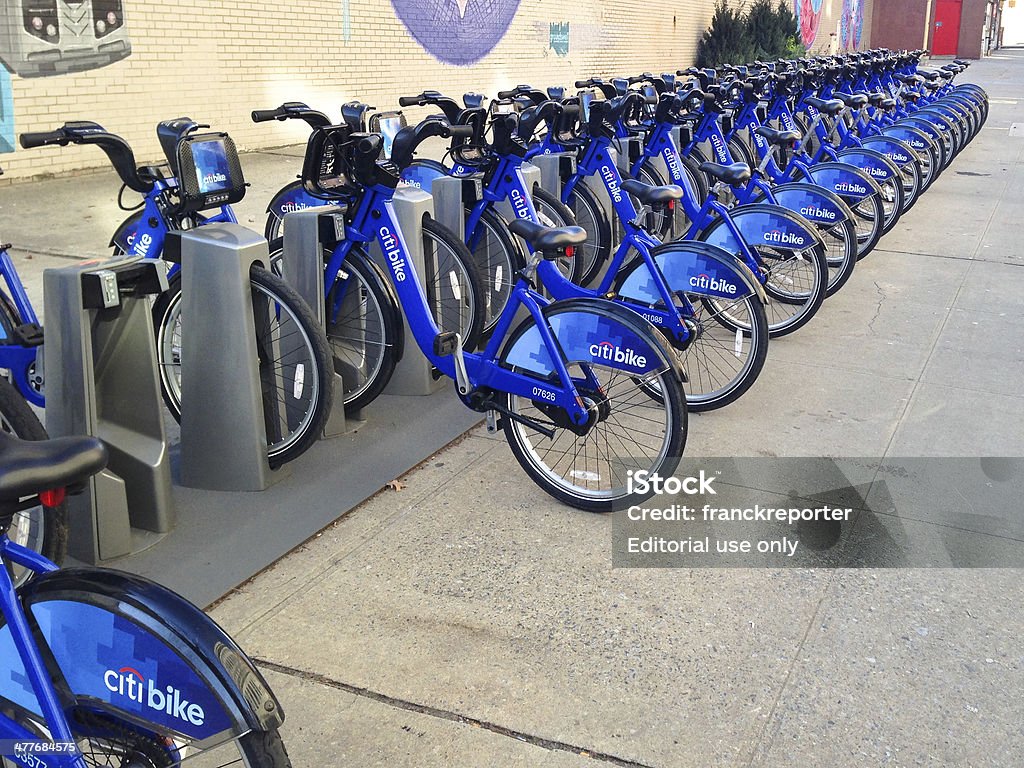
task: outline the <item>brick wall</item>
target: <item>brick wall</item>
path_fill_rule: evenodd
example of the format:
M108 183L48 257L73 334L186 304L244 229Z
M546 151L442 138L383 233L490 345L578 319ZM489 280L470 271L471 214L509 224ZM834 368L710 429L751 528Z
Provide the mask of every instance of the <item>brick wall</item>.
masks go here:
M12 77L15 131L49 130L70 119L90 119L125 137L135 149L140 162L159 158L154 129L156 121L185 114L231 133L240 148L268 147L303 141L308 133L303 125L251 124L248 113L255 108L270 108L288 100L304 101L337 117L340 103L357 98L381 108L394 108L398 96L434 87L459 96L467 89L491 93L520 82L569 85L577 77L674 69L692 63L697 39L709 22L714 0L674 0L654 6L639 0L522 0L506 34L490 53L471 66L445 65L418 43L397 15L390 0L174 0L124 0L133 54L121 62L83 73L31 79ZM96 148L20 150L0 157L7 179L102 166L106 160ZM461 3L468 19L481 12L484 27L516 3L508 0L396 0L406 10L435 4L452 12ZM564 57L552 49L552 24L568 24L569 51ZM446 42L443 32L427 42L443 52Z

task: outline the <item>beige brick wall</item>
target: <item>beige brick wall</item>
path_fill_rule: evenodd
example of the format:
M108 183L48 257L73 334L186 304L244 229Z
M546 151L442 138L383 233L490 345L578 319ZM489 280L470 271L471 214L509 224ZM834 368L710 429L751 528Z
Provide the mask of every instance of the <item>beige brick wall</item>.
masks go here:
M90 119L125 137L135 149L140 162L159 158L154 128L157 121L185 114L231 133L240 148L259 148L303 141L308 133L304 126L276 123L255 125L248 120L251 109L274 107L286 100L304 101L337 117L342 102L356 98L382 108L395 108L397 97L433 87L458 96L469 89L489 93L521 82L569 85L577 77L673 69L691 64L697 39L710 20L714 0L686 0L660 4L657 18L646 14L651 4L637 0L523 0L507 34L492 52L474 66L460 67L443 64L418 45L394 12L390 0L349 0L349 40L345 40L344 0L172 0L124 0L133 53L128 59L101 69L49 78L12 79L16 131L49 130L70 119ZM0 157L7 179L102 166L106 159L96 148L20 150ZM570 52L563 58L550 49L550 23L570 23Z
M124 0L133 53L128 59L98 70L53 77L25 79L12 77L16 132L49 130L72 118L92 120L125 137L135 149L140 163L160 159L154 128L157 121L185 114L231 133L240 148L253 149L302 142L307 134L304 124L252 124L248 114L254 108L271 108L287 100L304 101L336 118L341 102L357 98L383 109L395 108L398 96L433 87L456 96L470 89L490 94L520 82L571 85L575 78L671 70L691 64L698 38L709 23L715 0L677 0L656 4L638 0L522 0L506 35L492 52L470 67L442 64L417 43L395 13L390 0L172 0ZM6 180L104 166L105 158L96 148L20 150L0 157ZM825 0L813 51L838 50L838 27L844 0ZM570 24L570 51L561 57L550 47L550 23Z

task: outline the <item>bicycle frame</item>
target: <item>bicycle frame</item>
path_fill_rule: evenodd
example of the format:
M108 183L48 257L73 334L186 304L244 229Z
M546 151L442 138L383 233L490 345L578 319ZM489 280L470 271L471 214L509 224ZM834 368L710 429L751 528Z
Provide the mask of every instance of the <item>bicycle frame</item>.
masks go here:
M639 377L660 373L664 368L656 351L647 341L620 324L610 322L590 329L590 333L602 335L602 340L595 344L587 333L556 338L556 334L542 312L551 302L533 289L525 276L521 274L485 348L482 353L464 352L460 355L467 381L460 380L458 355L439 355L434 347L438 332L392 205L393 189L381 184L365 189L346 228L346 238L337 245L325 267L325 288L329 294L343 262L356 244L378 242L404 312L408 326L421 350L433 366L459 384L460 394L465 397L475 390L491 390L542 401L564 409L575 424L584 424L589 415L577 387L599 388L600 384L586 363L610 364ZM533 319L539 338L530 341L534 347L505 365L498 362L504 340L511 330L519 308L525 308ZM542 261L537 266L537 271L546 284L562 277L553 263ZM583 363L584 378L574 378L568 371L569 362ZM622 360L608 349L629 350ZM336 312L342 299L339 295L335 305L328 310ZM528 373L518 373L512 367L525 369Z
M30 382L29 371L34 363L37 368L37 372L42 370L42 346L32 347L14 343L6 337L6 330L0 322L0 368L10 369L13 386L32 404L42 408L44 404L44 397ZM0 245L0 276L7 285L8 295L22 323L38 323L38 319L8 250L9 245Z

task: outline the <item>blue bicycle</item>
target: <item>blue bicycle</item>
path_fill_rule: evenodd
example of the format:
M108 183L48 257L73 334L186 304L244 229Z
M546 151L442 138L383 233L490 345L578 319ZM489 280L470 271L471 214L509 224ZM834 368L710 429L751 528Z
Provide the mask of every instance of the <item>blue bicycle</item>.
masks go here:
M126 188L143 195L140 212L134 214L117 229L111 243L115 252L146 258L163 258L166 236L171 230L191 228L214 222L236 222L230 203L240 200L245 188L237 153L226 133L196 133L202 126L187 117L159 123L157 131L168 165L136 167L134 153L124 139L91 122L70 122L53 131L21 134L22 147L95 145L105 152ZM330 353L325 333L302 298L278 276L255 262L250 270L257 347L264 404L269 466L277 467L300 456L318 440L330 411L332 394ZM153 316L162 392L168 409L179 421L181 412L181 277L179 264L171 264L168 273L170 288L154 303ZM219 175L231 189L232 200L225 202L228 192L205 195L203 204L185 206L185 192L179 182L182 172L192 172L180 160L194 157L194 148L203 147L202 156L209 156L213 146L219 155Z
M380 157L384 141L379 134L355 132L344 125L314 129L308 143L301 177L305 190L316 198L345 205L346 236L332 251L324 273L333 278L351 251L378 243L413 336L421 351L440 373L455 380L457 394L467 407L485 414L489 430L502 429L514 455L530 477L544 490L564 503L593 512L624 508L647 498L632 487L631 472L645 470L669 476L678 466L686 440L687 412L678 361L662 336L645 318L614 302L592 298L551 301L535 290L537 277L547 286L563 279L553 261L570 256L587 235L579 228L549 228L521 219L510 226L533 247L533 255L520 271L485 349L477 353L467 351L458 333L440 331L433 319L391 203L401 175L397 165ZM459 131L440 119L401 128L393 144L409 156L424 139ZM527 317L517 324L521 310Z
M52 508L106 465L105 445L93 437L76 437L26 443L0 431L0 657L0 764L6 768L82 768L118 766L122 768L173 768L199 755L217 765L242 764L255 768L288 768L290 764L278 730L284 719L282 708L258 670L234 641L204 613L173 592L139 576L98 568L59 569L52 561L8 538L12 521L24 508L40 504ZM32 572L35 578L16 589L8 572L12 564Z

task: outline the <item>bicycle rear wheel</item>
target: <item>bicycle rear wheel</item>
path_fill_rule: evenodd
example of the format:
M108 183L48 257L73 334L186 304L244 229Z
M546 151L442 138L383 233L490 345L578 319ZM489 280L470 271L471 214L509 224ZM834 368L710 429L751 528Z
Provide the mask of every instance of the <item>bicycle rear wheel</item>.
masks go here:
M297 293L278 276L255 264L250 273L257 350L270 466L276 468L300 456L318 439L329 415L332 396L331 359L326 337L309 308ZM178 421L181 416L181 319L182 297L180 271L172 280L170 288L158 298L153 309L162 390L167 407Z
M510 417L503 416L503 430L511 450L525 471L543 490L565 504L591 512L608 512L642 502L646 496L631 491L628 472L646 470L670 477L680 461L686 438L687 412L681 384L674 369L668 364L658 373L639 379L614 368L587 363L568 365L574 380L580 380L589 371L601 382L598 390L579 389L592 412L592 421L582 435L566 427L564 412L546 403L508 394L504 404L511 413L554 430L553 439ZM631 330L652 340L657 348L666 349L663 340L637 317ZM509 338L503 354L507 354L518 338L533 326L532 317L519 326ZM543 310L549 321L563 311L577 311L554 303ZM621 325L627 322L618 311L613 320Z
M15 513L8 523L0 517L0 532L6 525L7 534L12 541L40 554L60 566L66 554L68 531L68 518L67 503L63 502L54 507L40 505ZM12 384L0 376L0 429L23 440L47 440L48 435L28 403ZM7 562L6 567L16 587L28 582L34 574L21 566Z
M587 232L587 241L577 249L578 273L578 285L589 286L598 275L611 253L612 241L611 225L603 207L591 189L585 184L579 183L574 188L567 200L566 206L572 211L578 225Z
M483 333L487 334L492 330L510 297L516 281L516 274L525 264L525 257L515 238L508 229L508 222L492 208L488 207L483 212L475 229L470 235L467 244L472 255L472 259L483 282ZM468 217L473 206L468 206L466 212Z

